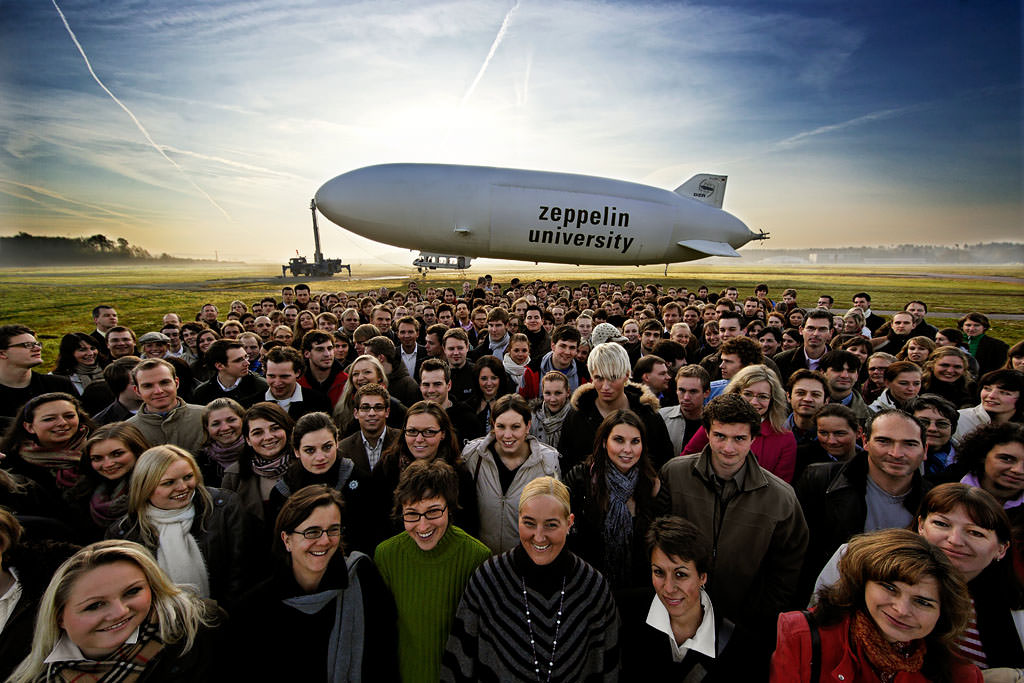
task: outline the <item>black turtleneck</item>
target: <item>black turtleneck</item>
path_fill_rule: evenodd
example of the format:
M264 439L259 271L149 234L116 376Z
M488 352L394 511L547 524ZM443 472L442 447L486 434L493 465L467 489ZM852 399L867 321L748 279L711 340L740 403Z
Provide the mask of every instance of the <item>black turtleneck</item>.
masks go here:
M576 557L564 546L558 556L550 563L543 565L535 564L523 546L519 545L512 550L512 560L517 571L523 578L528 586L547 598L562 589L564 581L575 565Z

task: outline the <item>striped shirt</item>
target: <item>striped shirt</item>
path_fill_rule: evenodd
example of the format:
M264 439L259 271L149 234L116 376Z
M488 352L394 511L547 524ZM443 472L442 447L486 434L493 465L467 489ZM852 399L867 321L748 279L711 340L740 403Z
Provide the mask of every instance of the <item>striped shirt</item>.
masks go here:
M977 624L977 616L974 599L971 597L970 604L969 618L963 633L956 639L955 646L961 656L981 669L987 668L987 661Z

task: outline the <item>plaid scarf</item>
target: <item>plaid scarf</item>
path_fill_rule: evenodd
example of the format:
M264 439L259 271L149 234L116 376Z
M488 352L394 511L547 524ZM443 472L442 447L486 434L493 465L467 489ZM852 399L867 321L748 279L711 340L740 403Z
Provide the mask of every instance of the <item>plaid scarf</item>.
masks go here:
M291 448L287 446L272 460L265 460L254 452L250 462L251 470L259 476L266 478L279 478L287 471L293 459Z
M68 683L130 683L137 680L146 669L162 652L164 645L159 636L159 625L154 616L140 627L138 641L132 644L126 643L102 660L97 661L87 660L51 663L36 681L59 680Z

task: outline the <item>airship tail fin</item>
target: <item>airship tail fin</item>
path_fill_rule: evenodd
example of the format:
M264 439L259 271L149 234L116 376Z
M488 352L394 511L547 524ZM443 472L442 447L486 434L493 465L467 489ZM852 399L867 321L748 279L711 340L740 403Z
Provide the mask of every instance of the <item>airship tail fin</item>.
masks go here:
M710 174L697 174L675 189L674 192L682 196L696 200L719 209L723 207L724 194L727 180L727 176Z
M707 240L683 240L676 243L680 246L710 256L735 257L740 257L739 253L727 243Z

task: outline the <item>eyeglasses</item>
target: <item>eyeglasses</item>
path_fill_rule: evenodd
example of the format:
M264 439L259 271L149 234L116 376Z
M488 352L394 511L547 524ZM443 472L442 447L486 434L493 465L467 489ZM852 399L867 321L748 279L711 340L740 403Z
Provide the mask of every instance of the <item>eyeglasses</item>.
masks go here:
M387 411L387 406L380 404L373 405L365 404L361 404L358 406L358 410L364 412L374 412L381 413Z
M767 394L742 391L741 393L741 397L749 401L752 400L756 400L762 402L767 402L771 400L771 395Z
M425 518L428 520L436 520L442 517L448 506L446 505L440 508L432 508L423 513L419 513L411 510L402 513L402 518L405 523L414 524L418 523L421 518Z
M936 427L943 430L952 428L952 424L949 420L940 419L934 420L922 417L915 418L920 422L927 425Z
M424 437L429 439L434 437L443 431L439 429L427 429L405 428L405 435L414 439L422 435Z
M329 537L340 537L344 528L340 525L333 525L325 529L320 527L310 527L304 530L294 530L290 533L302 535L306 540L316 540L322 537L325 533Z
M25 342L9 344L6 348L8 349L18 347L26 349L26 350L41 349L43 345L40 341L31 341L29 342Z

